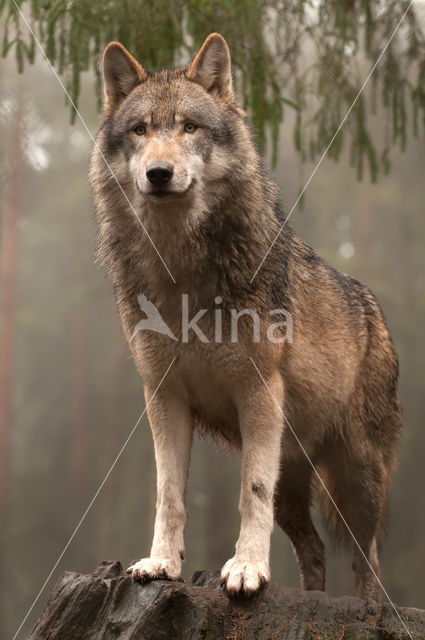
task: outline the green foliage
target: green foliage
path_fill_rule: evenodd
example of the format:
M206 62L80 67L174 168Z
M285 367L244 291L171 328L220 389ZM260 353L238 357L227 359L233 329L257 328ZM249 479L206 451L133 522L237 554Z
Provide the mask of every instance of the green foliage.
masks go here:
M318 159L327 147L361 87L365 78L393 33L409 2L397 0L235 0L157 0L153 3L147 0L20 0L19 4L44 48L49 59L62 76L73 103L78 107L81 73L94 69L99 108L101 101L101 57L104 46L111 40L119 40L149 69L187 62L211 31L220 31L230 44L237 88L249 113L262 151L271 140L272 163L276 164L279 129L287 108L296 114L293 133L294 145L303 161ZM338 161L348 138L352 165L361 180L366 164L373 181L390 170L390 150L394 144L405 150L409 133L417 137L425 132L425 41L423 25L413 5L373 74L371 81L372 96L369 105L362 96L355 104L344 128L336 137L329 150L329 157ZM14 0L0 0L0 12L4 18L3 57L14 51L19 71L23 70L25 60L34 62L35 44L21 18ZM379 106L384 112L383 134L373 136L370 131L370 119ZM71 105L71 119L75 120L75 110Z

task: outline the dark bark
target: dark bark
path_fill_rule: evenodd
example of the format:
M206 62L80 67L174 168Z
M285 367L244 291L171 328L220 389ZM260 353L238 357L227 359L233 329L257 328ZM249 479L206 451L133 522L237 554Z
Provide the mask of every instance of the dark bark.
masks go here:
M117 638L121 640L339 640L407 640L409 636L390 604L369 604L352 597L331 598L322 592L306 592L296 588L270 583L256 598L232 600L219 588L219 572L196 572L191 583L156 581L143 585L134 582L123 574L121 565L117 562L103 562L90 576L66 571L56 585L45 609L28 640L111 640ZM400 608L399 613L415 640L425 640L425 610Z

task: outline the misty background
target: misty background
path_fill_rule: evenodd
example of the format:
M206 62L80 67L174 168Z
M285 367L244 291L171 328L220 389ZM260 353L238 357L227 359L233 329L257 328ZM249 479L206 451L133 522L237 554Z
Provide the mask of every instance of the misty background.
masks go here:
M92 141L79 120L71 126L63 91L47 63L41 59L18 76L14 59L0 59L1 217L1 262L5 284L3 306L2 397L9 427L0 452L3 494L0 556L1 588L0 639L12 638L144 408L142 385L121 332L111 286L101 266L94 263L96 233L87 177L88 164ZM394 152L391 172L372 185L367 174L360 183L345 154L337 163L325 158L308 188L303 209L297 208L290 219L294 228L328 263L368 284L381 302L400 360L400 388L406 422L399 454L399 468L393 479L388 537L382 553L382 582L393 600L401 605L425 608L424 574L425 570L425 428L425 362L424 353L425 303L425 188L424 181L425 149L423 140L411 140L405 152ZM103 559L119 559L125 568L131 561L149 554L155 509L155 466L152 440L147 419L143 418L18 636L23 638L33 625L58 576L65 570L89 572ZM232 554L238 532L239 458L224 458L210 443L195 438L187 500L189 514L184 571L186 580L198 568L220 568ZM316 163L301 163L294 150L290 115L282 125L278 164L272 173L281 188L284 207L288 212ZM272 540L272 580L298 586L298 571L288 538L276 527ZM327 590L332 594L352 593L352 575L347 557L333 550L325 534L328 563ZM91 72L84 73L79 110L93 135L99 122ZM370 124L379 137L381 123L379 109ZM321 518L318 512L314 515L322 532Z

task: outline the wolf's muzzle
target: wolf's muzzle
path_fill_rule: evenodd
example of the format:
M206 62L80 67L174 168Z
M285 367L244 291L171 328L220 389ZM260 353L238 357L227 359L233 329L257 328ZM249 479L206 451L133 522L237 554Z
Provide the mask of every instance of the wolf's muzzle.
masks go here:
M156 186L167 184L171 179L173 175L173 167L169 164L165 162L161 161L162 162L151 162L148 166L146 170L146 176L150 183Z

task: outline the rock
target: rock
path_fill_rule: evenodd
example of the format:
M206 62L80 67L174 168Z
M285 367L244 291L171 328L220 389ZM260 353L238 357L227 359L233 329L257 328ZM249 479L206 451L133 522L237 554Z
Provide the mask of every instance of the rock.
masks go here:
M302 590L273 583L265 587L260 594L251 598L230 599L219 587L219 571L197 571L189 583L160 580L142 585L134 581L124 573L119 562L102 562L92 574L84 575L73 572L65 572L58 581L42 614L27 640L180 640L409 640L409 635L391 605L368 603L353 597L331 598L323 592ZM418 609L398 608L399 613L414 640L425 640L425 612Z

